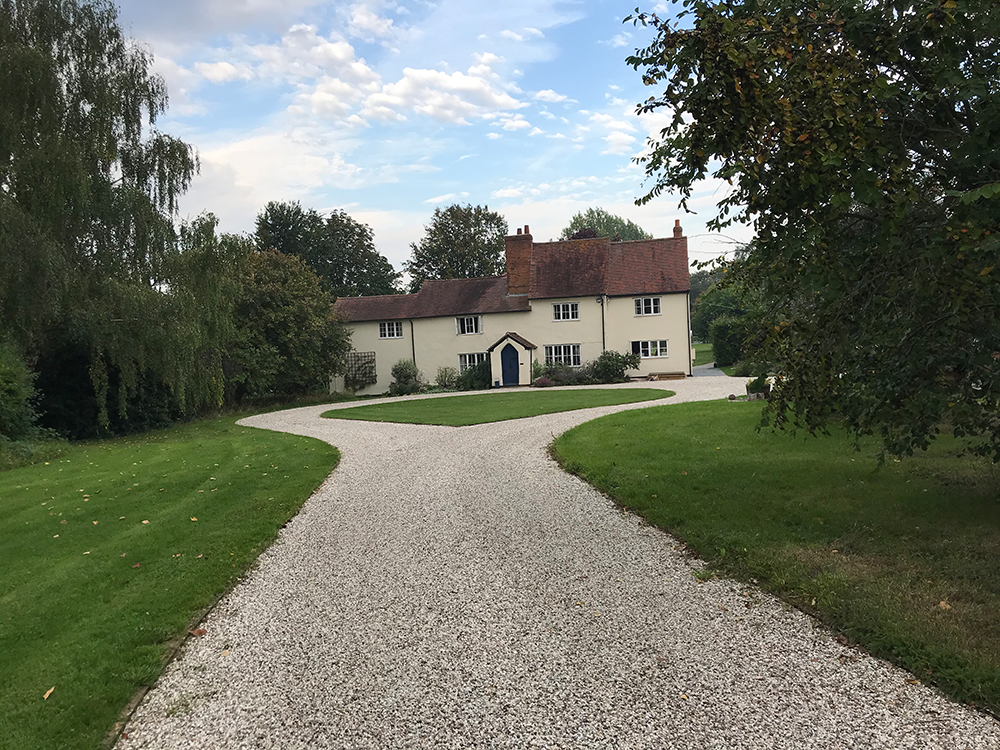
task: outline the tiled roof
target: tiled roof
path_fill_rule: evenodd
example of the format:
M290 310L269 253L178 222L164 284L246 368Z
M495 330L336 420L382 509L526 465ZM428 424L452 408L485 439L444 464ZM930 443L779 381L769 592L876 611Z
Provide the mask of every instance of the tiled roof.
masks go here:
M475 314L526 311L530 309L527 297L507 297L507 276L499 276L473 279L426 280L417 294L342 298L333 307L351 321L410 319Z
M424 282L417 294L343 298L337 301L335 308L351 321L411 319L531 310L529 299L552 299L605 295L622 296L684 292L690 290L686 241L677 228L673 238L612 243L608 237L532 244L530 260L530 293L525 296L508 296L507 276L466 279L429 280Z
M538 347L526 339L515 332L505 332L507 333L485 351L489 353L493 352L500 344L507 340L513 340L520 344L524 349L537 349Z

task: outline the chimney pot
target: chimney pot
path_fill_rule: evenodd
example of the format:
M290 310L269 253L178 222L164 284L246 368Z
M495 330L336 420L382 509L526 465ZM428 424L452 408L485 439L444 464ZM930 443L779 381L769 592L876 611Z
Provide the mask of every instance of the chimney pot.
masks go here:
M519 228L517 228L516 234L519 235L523 234L522 233L522 230Z
M525 225L524 228L524 234L530 234L529 225Z
M679 219L675 221L675 225L673 229L673 237L678 238L683 237L683 230L680 223Z

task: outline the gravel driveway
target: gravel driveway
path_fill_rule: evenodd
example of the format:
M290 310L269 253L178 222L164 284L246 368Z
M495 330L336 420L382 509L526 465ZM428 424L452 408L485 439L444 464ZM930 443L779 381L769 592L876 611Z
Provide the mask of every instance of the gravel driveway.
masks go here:
M840 644L809 618L752 588L726 581L698 582L691 572L698 567L672 538L646 525L576 478L563 474L545 453L555 434L598 416L646 404L591 409L500 423L458 428L325 420L318 415L328 407L312 407L253 417L243 424L319 437L341 448L342 462L246 578L204 622L208 635L190 641L139 708L118 748L554 748L1000 748L1000 723L944 699L899 670ZM678 391L672 402L725 397L743 382L715 376L655 384Z

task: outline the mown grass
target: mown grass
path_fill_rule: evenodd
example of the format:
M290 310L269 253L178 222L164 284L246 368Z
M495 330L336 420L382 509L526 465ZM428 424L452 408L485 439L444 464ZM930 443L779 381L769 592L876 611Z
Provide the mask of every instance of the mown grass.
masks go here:
M711 343L694 343L695 353L694 366L713 363L714 361L714 351Z
M706 571L758 583L817 617L873 653L900 665L959 700L1000 713L1000 580L1000 474L993 464L959 456L960 442L941 438L929 453L879 466L873 449L855 452L843 432L817 439L754 430L760 419L760 405L724 402L679 405L628 412L594 420L557 438L552 450L564 467L611 495L619 503L681 539L709 565Z
M395 402L327 411L322 416L330 418L372 421L454 426L463 426L522 418L578 409L638 402L672 396L675 392L656 389L595 389L576 388L564 390L538 390L501 393L485 393L429 399L400 400Z
M137 689L157 679L172 644L186 632L188 624L234 584L337 462L337 450L317 440L237 426L231 416L201 421L141 436L65 446L61 457L0 473L0 651L3 665L0 683L0 748L97 748Z

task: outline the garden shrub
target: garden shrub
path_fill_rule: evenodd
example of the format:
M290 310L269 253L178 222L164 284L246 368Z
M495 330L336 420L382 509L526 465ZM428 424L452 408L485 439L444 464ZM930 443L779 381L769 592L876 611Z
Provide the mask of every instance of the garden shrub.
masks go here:
M716 367L732 366L742 358L743 341L745 334L745 322L739 318L727 315L718 318L712 322L709 331L710 340L713 346Z
M456 377L456 388L463 391L470 390L479 390L488 389L491 384L491 364L488 359L467 369Z
M444 367L439 367L437 372L436 381L437 385L443 388L449 389L453 389L456 387L456 383L459 374L456 368L446 366Z
M605 350L598 358L588 365L590 372L590 378L596 383L618 383L627 381L626 371L630 369L637 369L640 364L640 355L635 353L624 354L617 351Z
M28 434L34 426L36 415L33 403L35 394L33 374L18 351L9 342L0 342L0 436L12 440L16 440Z
M390 370L394 381L390 384L389 391L390 395L405 395L417 392L420 388L421 374L413 360L407 359L401 359L394 364Z

